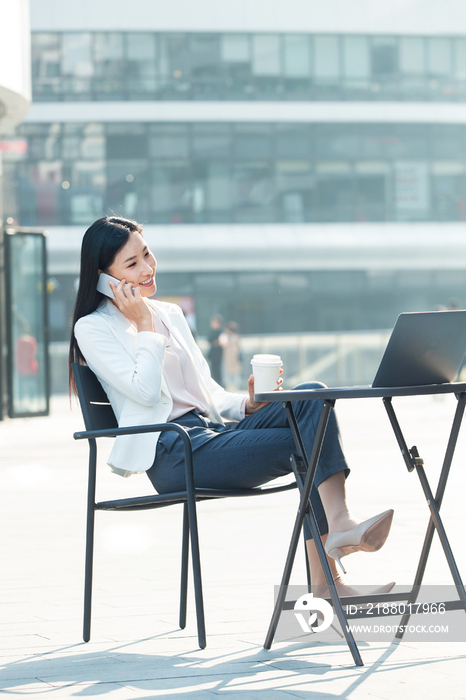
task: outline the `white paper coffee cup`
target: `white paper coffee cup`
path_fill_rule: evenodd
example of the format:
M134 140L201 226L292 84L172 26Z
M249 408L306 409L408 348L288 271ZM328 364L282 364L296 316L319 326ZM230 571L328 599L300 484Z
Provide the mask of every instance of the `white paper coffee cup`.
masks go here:
M280 369L283 364L280 356L268 354L258 354L253 356L251 363L253 369L254 381L254 390L255 394L276 390L277 388L277 381L280 375Z

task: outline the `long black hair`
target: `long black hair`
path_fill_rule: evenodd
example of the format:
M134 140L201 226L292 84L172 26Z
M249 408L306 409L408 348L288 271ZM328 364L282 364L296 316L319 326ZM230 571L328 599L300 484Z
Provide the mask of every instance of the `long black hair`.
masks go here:
M112 216L106 216L95 221L87 230L82 241L79 285L73 314L69 358L69 380L70 390L76 391L71 369L71 365L74 361L85 365L85 359L80 350L74 335L74 328L77 321L81 318L95 311L104 297L96 288L100 271L107 273L117 254L126 244L132 232L142 233L142 226L136 222L128 219Z

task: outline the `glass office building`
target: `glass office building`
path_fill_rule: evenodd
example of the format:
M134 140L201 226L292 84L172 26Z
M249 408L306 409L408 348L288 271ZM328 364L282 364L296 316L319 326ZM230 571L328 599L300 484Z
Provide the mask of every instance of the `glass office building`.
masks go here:
M53 123L21 125L5 157L5 165L10 175L6 199L7 214L21 220L23 225L68 225L89 223L103 211L120 211L149 223L198 224L236 223L240 224L326 222L464 221L466 214L466 125L446 124L323 124L266 122L213 124L207 122L181 123Z
M143 32L120 31L92 32L36 32L32 45L36 100L207 100L385 100L460 101L466 98L466 38L462 36L435 36L297 33L261 32Z
M269 3L267 16L245 3L206 2L202 10L190 5L181 19L174 7L155 8L148 0L105 2L79 16L49 0L32 0L32 47L33 105L27 121L2 143L9 185L5 192L5 213L23 226L46 226L50 231L52 275L58 282L51 330L56 340L65 338L77 272L79 239L88 224L103 214L117 213L143 221L158 258L160 294L194 297L200 334L206 334L209 315L218 312L240 323L243 333L374 328L391 326L398 311L446 305L453 296L465 302L466 132L466 30L446 12L439 26L437 2L412 3L409 19L400 8L358 12L359 0L344 10L333 0L315 17L310 2Z

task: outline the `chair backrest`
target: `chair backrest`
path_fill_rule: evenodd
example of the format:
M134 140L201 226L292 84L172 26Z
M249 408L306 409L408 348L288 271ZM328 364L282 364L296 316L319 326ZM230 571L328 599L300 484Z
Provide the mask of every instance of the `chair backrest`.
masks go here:
M88 367L77 363L72 363L72 369L86 430L96 430L109 429L118 427L117 421L107 396L96 376Z

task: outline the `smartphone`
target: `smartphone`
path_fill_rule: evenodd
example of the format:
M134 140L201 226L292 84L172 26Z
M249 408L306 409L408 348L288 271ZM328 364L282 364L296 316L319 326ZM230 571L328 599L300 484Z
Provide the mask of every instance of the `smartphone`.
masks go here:
M115 299L114 295L108 283L109 281L113 282L116 287L119 283L121 281L107 274L102 272L99 276L97 287L97 291L98 291L107 296L111 299Z

